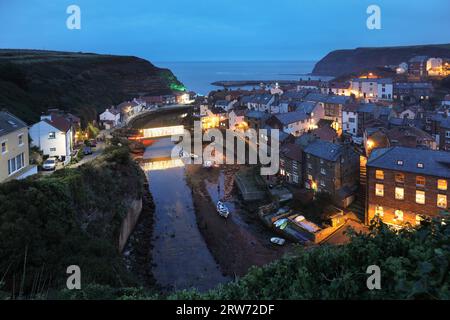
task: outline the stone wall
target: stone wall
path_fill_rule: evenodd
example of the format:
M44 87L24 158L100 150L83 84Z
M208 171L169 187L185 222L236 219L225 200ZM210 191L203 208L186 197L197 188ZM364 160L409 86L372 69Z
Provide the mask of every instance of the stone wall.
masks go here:
M127 214L122 223L120 230L119 241L118 246L119 252L122 252L126 244L129 237L133 231L140 216L142 209L142 199L137 200L133 200L130 204Z

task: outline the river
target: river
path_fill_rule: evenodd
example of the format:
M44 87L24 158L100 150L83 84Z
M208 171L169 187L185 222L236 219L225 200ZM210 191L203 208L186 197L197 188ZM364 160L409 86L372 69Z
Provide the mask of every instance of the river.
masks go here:
M158 170L147 170L149 186L155 205L155 221L153 235L153 260L152 272L158 284L168 289L184 289L195 288L201 291L205 291L229 280L223 276L218 265L215 261L204 240L198 228L192 198L192 191L185 179L185 168L178 163L162 162L158 165L157 161L170 157L170 152L174 145L169 138L163 138L146 148L144 155L145 161L153 161L152 167Z

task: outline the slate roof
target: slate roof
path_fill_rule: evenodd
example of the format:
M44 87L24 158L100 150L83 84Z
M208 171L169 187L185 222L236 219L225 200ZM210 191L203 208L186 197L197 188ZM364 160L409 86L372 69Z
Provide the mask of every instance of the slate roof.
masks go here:
M396 170L425 175L438 176L436 177L450 178L450 157L448 152L442 151L437 151L414 148L398 147L382 148L373 150L367 162L367 166L379 168L383 169ZM423 163L423 168L418 168L418 163ZM397 164L399 160L403 161L402 165Z
M266 119L270 117L271 116L266 113L261 111L256 110L252 110L248 112L247 111L246 116L247 118L264 119Z
M27 127L26 123L21 120L13 115L7 111L3 110L4 111L0 111L0 136L5 135L25 127Z
M304 150L305 153L330 161L336 161L341 154L342 154L343 146L329 142L320 140L316 140L308 145Z
M287 143L280 148L280 151L281 155L287 158L297 161L297 162L301 162L302 158L302 151L300 146L296 144L292 143Z
M361 104L357 110L357 112L364 113L374 113L376 111L377 107L375 104Z
M301 111L293 111L295 112L291 112L278 114L273 115L281 124L286 125L300 121L304 120L308 118L308 116L305 112Z
M440 122L440 126L443 128L450 129L450 118L446 118L448 119L443 120Z
M307 102L295 102L291 104L295 109L295 111L300 111L309 114L313 111L317 104L317 102L309 101L305 101Z

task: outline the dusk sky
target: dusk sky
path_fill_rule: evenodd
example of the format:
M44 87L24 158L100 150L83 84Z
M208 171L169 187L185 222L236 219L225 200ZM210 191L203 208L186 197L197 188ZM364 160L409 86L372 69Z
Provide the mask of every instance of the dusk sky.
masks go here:
M450 0L313 0L244 0L132 0L122 1L100 0L0 0L0 48L24 48L134 55L155 61L292 60L318 60L333 49L373 46L450 43ZM382 12L382 30L368 30L366 26L366 8L372 4L380 5ZM81 9L81 30L67 30L66 25L66 7L76 3Z

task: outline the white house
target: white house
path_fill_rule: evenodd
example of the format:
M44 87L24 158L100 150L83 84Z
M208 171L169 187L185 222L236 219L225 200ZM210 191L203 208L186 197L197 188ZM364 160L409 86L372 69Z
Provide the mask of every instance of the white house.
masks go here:
M246 129L247 125L245 121L245 114L246 110L239 109L235 110L234 109L230 111L228 117L229 121L229 129L234 130L242 129Z
M391 101L393 97L393 84L392 79L384 78L359 78L351 80L351 92L358 98L363 98L367 101L375 101L382 100Z
M106 126L116 127L120 122L120 113L117 109L113 108L109 109L108 108L102 113L101 113L99 117L100 121L101 122Z
M216 100L215 106L224 109L226 111L228 111L232 109L235 104L236 104L237 100L230 101L226 100L218 100L217 102Z
M31 126L29 132L31 139L31 145L38 147L42 151L44 155L52 157L57 157L62 161L69 162L72 151L73 131L70 122L63 117L59 116L51 115L49 116L42 116L41 121Z
M342 126L343 132L344 132L353 136L357 136L358 122L358 116L357 114L358 106L354 104L349 104L351 105L345 105L342 112Z

